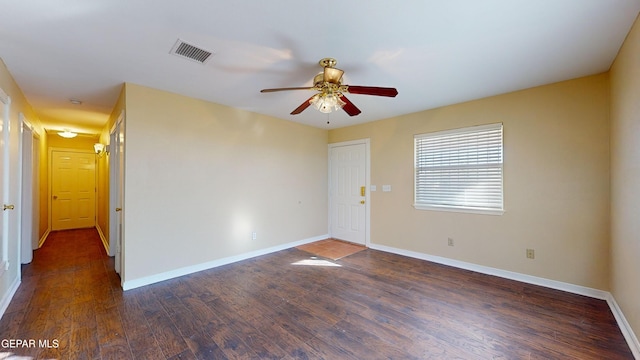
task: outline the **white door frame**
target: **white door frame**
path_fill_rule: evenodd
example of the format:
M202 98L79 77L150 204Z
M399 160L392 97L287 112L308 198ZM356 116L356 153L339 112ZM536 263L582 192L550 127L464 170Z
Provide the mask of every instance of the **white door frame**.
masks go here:
M33 171L34 186L33 191L33 213L32 220L33 236L32 249L38 249L40 241L40 206L41 192L40 188L41 180L41 157L40 136L35 130L33 133L33 162L34 166Z
M0 135L3 137L0 140L0 156L2 156L0 163L0 190L2 199L0 202L5 206L17 205L11 203L10 194L10 171L11 165L10 148L10 111L11 99L0 87L0 100L3 104L3 112L0 118L0 124L1 128ZM6 271L10 269L9 248L8 244L10 233L9 228L14 226L11 222L10 215L13 210L3 208L0 224L0 246L2 250L0 262L0 277ZM19 261L19 255L15 260ZM18 277L20 277L20 272L18 272Z
M21 254L20 256L22 265L32 262L33 250L37 248L38 240L38 187L38 153L39 149L35 148L37 134L34 128L26 118L23 113L20 113L20 139L21 143L19 147L20 155L20 163L19 168L21 179L20 183L21 203L21 233L20 244Z
M328 210L328 232L330 237L332 236L331 229L332 231L332 226L331 222L333 217L332 215L331 192L332 166L331 153L333 148L354 145L358 145L365 144L365 215L365 246L370 248L370 170L370 139L368 138L356 140L336 143L332 143L328 145L328 193L329 197L328 201L329 205Z
M109 136L110 140L109 146L110 150L109 159L109 256L115 256L115 271L120 274L122 285L124 281L124 211L124 167L124 138L125 114L123 109L116 122L110 130Z

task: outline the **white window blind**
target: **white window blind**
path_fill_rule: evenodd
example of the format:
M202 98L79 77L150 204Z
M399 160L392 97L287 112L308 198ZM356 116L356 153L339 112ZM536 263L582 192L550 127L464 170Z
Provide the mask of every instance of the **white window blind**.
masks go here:
M502 123L423 134L414 136L415 148L415 201L414 206L418 209L433 209L501 214L503 210L503 138Z

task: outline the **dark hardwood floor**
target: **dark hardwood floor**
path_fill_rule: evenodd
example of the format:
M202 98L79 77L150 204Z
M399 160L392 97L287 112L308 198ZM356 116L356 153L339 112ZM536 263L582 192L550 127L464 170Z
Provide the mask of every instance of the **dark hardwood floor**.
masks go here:
M35 252L33 263L23 266L23 282L0 322L0 339L33 339L38 342L49 340L49 345L0 350L38 358L84 359L376 359L634 359L605 301L598 300L368 249L334 262L310 259L310 254L294 248L133 290L122 292L110 258L105 254L95 230L74 230L52 233L44 246Z

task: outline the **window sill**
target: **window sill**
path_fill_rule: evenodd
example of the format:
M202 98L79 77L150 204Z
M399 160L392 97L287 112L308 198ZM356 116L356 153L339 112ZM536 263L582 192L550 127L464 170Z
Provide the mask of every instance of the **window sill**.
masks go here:
M465 213L486 215L490 215L499 216L503 215L505 211L503 210L488 209L468 208L456 207L442 206L426 205L414 204L413 207L417 210L426 210L433 211L450 212Z

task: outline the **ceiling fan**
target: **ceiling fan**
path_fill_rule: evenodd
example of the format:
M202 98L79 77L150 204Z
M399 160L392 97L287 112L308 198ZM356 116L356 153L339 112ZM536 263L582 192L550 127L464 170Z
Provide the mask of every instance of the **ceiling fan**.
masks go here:
M337 61L332 58L324 58L319 61L324 70L313 78L314 85L311 87L294 87L267 89L260 90L263 93L293 90L316 90L318 93L312 96L291 112L291 115L299 114L307 108L312 105L318 110L324 113L328 113L341 108L350 116L356 116L362 112L356 106L344 96L345 93L367 95L394 97L398 94L396 88L364 86L342 85L342 78L344 71L336 68Z

